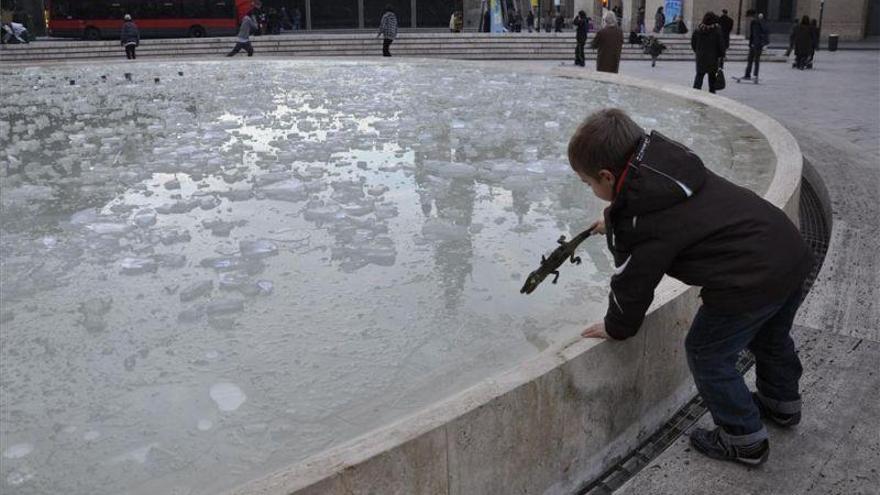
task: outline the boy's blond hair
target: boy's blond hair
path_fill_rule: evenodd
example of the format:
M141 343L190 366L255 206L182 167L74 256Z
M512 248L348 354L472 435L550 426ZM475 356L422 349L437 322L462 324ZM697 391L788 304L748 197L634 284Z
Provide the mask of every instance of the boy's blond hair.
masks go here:
M587 117L579 126L570 140L568 147L568 155L571 167L576 171L597 179L599 170L606 169L610 171L617 177L622 171L628 159L646 132L622 110L615 108L607 108L596 112Z

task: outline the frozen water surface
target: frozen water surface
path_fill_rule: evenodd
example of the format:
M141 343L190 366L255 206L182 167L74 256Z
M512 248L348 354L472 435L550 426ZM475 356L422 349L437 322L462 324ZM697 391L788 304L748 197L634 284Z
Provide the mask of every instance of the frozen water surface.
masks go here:
M580 119L597 108L615 104L629 110L640 123L687 143L720 173L763 193L771 174L769 148L756 130L717 111L662 94L580 80L483 71L473 66L429 63L263 62L189 63L1 69L0 144L2 283L0 287L0 439L2 492L12 494L214 493L301 459L415 411L572 336L603 313L611 261L597 238L581 247L582 266L565 266L558 285L546 284L530 297L518 294L522 281L560 234L576 234L599 215L601 206L567 168L566 141Z

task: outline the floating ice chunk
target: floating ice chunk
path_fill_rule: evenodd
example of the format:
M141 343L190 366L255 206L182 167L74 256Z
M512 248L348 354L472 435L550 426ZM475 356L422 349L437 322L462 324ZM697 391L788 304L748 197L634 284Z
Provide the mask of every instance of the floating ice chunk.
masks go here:
M93 223L86 226L87 229L99 235L121 236L131 230L131 226L126 224L105 222L101 222L97 223Z
M70 223L77 225L84 225L96 222L99 217L98 212L96 208L89 208L87 209L81 210L73 214L70 219Z
M378 185L376 186L370 187L367 191L368 194L376 197L381 196L386 193L390 189L384 185Z
M263 239L256 240L244 240L239 242L239 248L242 256L248 258L261 258L271 256L278 254L278 247L274 242Z
M99 431L93 430L91 430L86 432L83 436L84 440L91 442L100 438L101 434Z
M455 225L438 219L429 219L423 227L422 234L426 239L435 241L456 240L467 238L469 234L468 233L467 227Z
M135 224L140 227L147 227L151 226L155 224L157 220L157 214L155 210L149 209L145 209L139 211L135 213L132 219Z
M239 225L239 222L233 221L225 221L218 219L213 220L204 220L202 223L203 226L211 230L212 234L219 237L228 237L234 228Z
M186 256L181 254L166 253L164 254L160 254L155 256L156 261L160 266L168 268L180 268L186 265Z
M213 282L209 280L197 282L181 290L179 297L181 302L188 302L211 293L213 289Z
M210 196L199 199L199 207L203 210L210 210L220 205L221 201L217 198L213 196Z
M351 205L345 206L341 209L346 215L351 216L359 217L364 216L374 211L374 206L371 204L358 204L356 205Z
M184 200L180 200L174 203L162 205L155 208L156 211L161 214L177 214L188 213L200 205L200 201L197 199L188 199Z
M462 163L431 160L425 160L424 165L425 169L429 171L433 174L441 177L461 179L472 178L476 175L476 168L470 165Z
M303 182L294 178L293 178L262 188L262 190L268 198L285 201L301 201L307 199L308 192Z
M226 382L221 382L211 386L209 394L212 399L217 405L218 409L225 412L229 412L237 410L246 400L246 396L242 390L235 384Z
M223 299L209 302L206 307L206 313L210 316L214 316L231 314L241 312L244 310L244 301L239 299Z
M198 305L187 309L179 313L177 318L179 322L186 323L191 323L197 321L203 317L205 313L205 307L202 305Z
M85 301L79 304L78 310L82 316L81 323L86 330L93 332L103 331L106 327L106 323L103 317L109 312L112 307L113 299L110 297L97 297Z
M6 478L7 483L12 486L17 486L21 485L34 478L35 473L31 472L16 471L12 471Z
M310 207L303 212L303 218L308 221L317 222L326 222L337 218L337 216L341 211L340 206L333 204L324 206L317 205L319 206Z
M25 457L29 455L34 449L33 445L29 443L20 443L12 445L6 449L3 453L3 457L10 459L16 459Z
M188 231L184 231L172 230L173 231L164 232L159 236L160 240L164 245L168 245L176 243L188 242L192 239Z
M166 190L173 190L180 189L180 183L178 179L174 178L164 183L163 185Z
M206 431L210 430L213 426L213 422L211 420L205 419L199 419L197 423L197 429L200 431Z
M256 286L260 295L268 295L272 293L274 289L274 283L268 280L259 280L256 282Z
M120 265L122 274L129 275L136 275L146 273L156 272L158 268L158 264L154 259L148 258L137 258L129 257L121 260Z
M558 122L552 121L547 121L544 123L544 127L548 129L557 129L561 126Z
M223 290L238 290L250 281L250 279L248 275L240 273L230 272L225 273L221 273L219 277L219 287Z
M269 173L263 174L256 177L255 180L256 185L260 187L279 182L287 180L293 178L289 172L271 172Z

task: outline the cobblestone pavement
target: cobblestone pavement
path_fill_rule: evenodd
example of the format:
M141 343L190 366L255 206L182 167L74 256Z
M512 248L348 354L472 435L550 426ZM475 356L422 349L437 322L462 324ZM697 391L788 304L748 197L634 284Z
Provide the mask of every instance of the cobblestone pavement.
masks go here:
M833 52L821 51L816 55L814 69L799 71L784 63L766 63L761 66L760 84L744 83L737 84L732 77L744 75L745 63L729 62L725 67L727 88L717 94L739 101L771 116L789 128L804 127L832 134L880 155L880 51L843 51ZM621 61L620 74L692 87L695 70L694 62L666 62L661 58L653 69L648 61ZM560 62L504 62L503 65L559 65ZM588 61L587 70L594 70L594 62ZM708 84L706 80L703 91L707 90Z

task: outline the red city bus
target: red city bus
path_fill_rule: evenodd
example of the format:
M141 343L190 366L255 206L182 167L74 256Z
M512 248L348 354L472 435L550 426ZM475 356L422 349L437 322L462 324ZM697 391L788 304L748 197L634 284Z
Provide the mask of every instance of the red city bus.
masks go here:
M241 17L252 7L253 0L49 0L47 7L49 36L70 37L94 40L119 37L124 15L129 13L137 25L142 37L179 37L184 36L197 37L227 35L235 34Z

